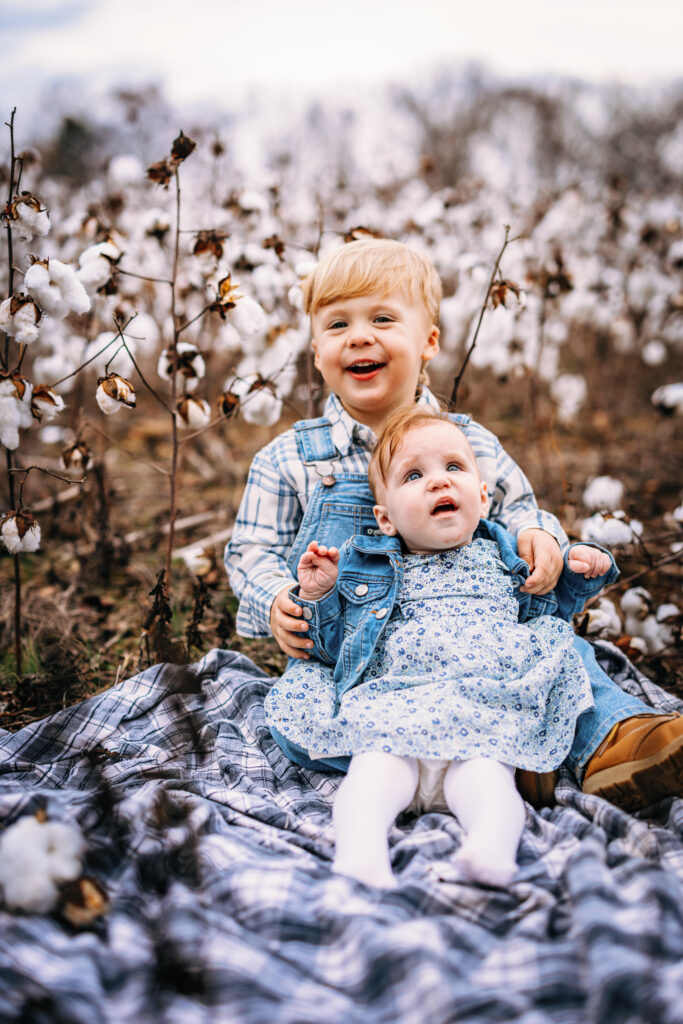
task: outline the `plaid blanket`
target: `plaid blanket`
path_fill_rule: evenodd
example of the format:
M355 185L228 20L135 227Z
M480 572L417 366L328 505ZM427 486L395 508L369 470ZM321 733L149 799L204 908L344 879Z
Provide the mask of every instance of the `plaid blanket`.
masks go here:
M12 735L0 732L0 819L5 826L42 805L51 819L78 823L88 842L85 871L105 886L111 909L89 927L76 930L57 915L13 914L0 908L0 1021L9 1022L248 1024L444 1024L450 1022L674 1024L683 1018L683 800L664 800L642 821L580 792L564 771L557 790L558 806L538 813L529 808L519 856L521 871L508 891L437 880L428 867L453 855L463 836L456 819L439 813L400 818L390 835L392 862L400 883L394 892L376 890L329 872L334 843L329 809L340 777L306 771L289 762L270 738L262 710L269 679L243 655L214 649L196 666L156 666L103 693ZM683 707L637 672L615 647L600 646L602 665L626 688L666 711Z

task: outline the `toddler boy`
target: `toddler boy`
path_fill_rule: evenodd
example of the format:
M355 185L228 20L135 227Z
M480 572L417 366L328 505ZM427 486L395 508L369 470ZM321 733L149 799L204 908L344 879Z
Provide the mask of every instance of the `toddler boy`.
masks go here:
M439 350L438 313L442 289L436 270L425 257L401 243L384 239L370 239L345 244L325 257L303 284L305 311L310 315L316 365L331 391L322 417L298 422L255 455L226 554L226 566L233 589L240 599L236 628L243 636L272 636L291 658L307 658L311 643L305 636L309 626L287 593L296 583L296 564L311 540L339 548L353 533L375 533L374 502L367 483L367 467L378 430L391 413L412 401L438 407L438 401L426 385L424 367ZM631 811L667 796L680 794L683 775L683 715L660 715L621 689L598 670L592 646L578 637L575 644L590 675L595 707L581 716L568 762L586 792L598 794ZM492 433L466 415L452 414L472 446L489 498L488 518L501 523L516 537L519 552L532 570L524 589L531 594L546 594L558 581L568 540L556 517L539 509L529 481ZM544 796L544 787L533 776L524 796Z

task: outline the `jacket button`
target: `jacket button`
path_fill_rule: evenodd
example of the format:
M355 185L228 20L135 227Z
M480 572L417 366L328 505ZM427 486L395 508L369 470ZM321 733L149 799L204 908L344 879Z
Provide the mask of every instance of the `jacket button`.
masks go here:
M383 619L388 613L388 612L387 608L381 608L375 613L377 619Z
M312 609L308 607L303 607L303 616L305 620L310 621L313 617L313 613Z
M368 586L365 584L359 584L355 589L355 594L358 596L364 596L368 591Z

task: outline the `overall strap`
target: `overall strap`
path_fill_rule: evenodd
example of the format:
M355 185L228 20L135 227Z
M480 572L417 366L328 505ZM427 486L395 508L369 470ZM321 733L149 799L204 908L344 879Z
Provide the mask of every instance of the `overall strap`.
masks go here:
M293 426L296 433L296 439L300 457L305 464L333 461L339 459L339 454L332 440L331 425L327 417L319 417L295 422Z

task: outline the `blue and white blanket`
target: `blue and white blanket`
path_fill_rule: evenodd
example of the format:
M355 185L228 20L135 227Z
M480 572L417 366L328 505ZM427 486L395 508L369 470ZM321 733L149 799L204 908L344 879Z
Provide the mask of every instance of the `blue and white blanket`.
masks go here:
M519 855L521 872L508 891L436 879L429 863L448 860L461 842L462 830L452 817L437 813L401 818L390 834L392 861L400 886L388 893L330 873L333 844L330 811L339 776L309 772L290 763L271 739L262 714L268 679L247 657L214 649L197 666L156 666L99 695L12 735L0 732L0 822L5 826L42 805L50 819L77 822L88 841L85 871L106 887L111 909L88 929L76 931L54 915L13 914L0 907L0 1021L78 1024L238 1024L446 1024L450 1022L669 1024L683 1021L683 800L665 800L640 820L580 792L564 772L557 790L558 807L529 813ZM601 661L625 688L667 711L683 706L635 671L614 647L601 646Z

